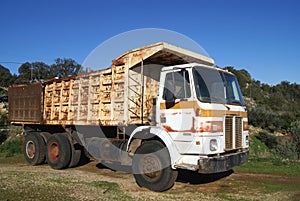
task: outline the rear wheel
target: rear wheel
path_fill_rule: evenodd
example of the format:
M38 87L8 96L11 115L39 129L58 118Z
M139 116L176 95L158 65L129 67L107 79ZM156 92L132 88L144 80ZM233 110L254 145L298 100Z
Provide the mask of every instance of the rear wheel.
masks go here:
M137 149L133 158L133 173L136 181L139 186L145 187L151 190L159 192L167 190L173 186L178 174L178 172L172 169L170 163L171 165L169 153L165 146L161 142L157 141L146 141Z
M31 165L37 165L41 164L45 162L45 142L42 137L39 133L32 132L25 136L25 137L23 150L26 161Z
M43 139L45 143L46 145L48 140L51 136L51 134L47 132L41 132L39 133Z
M81 145L77 144L73 144L75 145L71 145L72 152L71 157L70 163L68 167L74 167L78 165L80 161L82 153L82 149Z
M54 169L62 169L67 168L70 163L71 159L71 151L72 151L70 143L68 138L66 134L60 133L59 134L55 134L50 137L47 142L47 151L46 158L49 165Z

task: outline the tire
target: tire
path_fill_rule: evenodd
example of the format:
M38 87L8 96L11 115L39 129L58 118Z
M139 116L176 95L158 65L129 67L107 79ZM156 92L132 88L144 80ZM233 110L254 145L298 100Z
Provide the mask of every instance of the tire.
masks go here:
M51 134L47 132L40 132L40 134L42 137L45 143L46 145L48 140L51 136Z
M43 137L38 133L32 132L25 136L23 151L24 155L24 156L27 162L31 165L37 165L41 164L45 162L45 150L46 144L43 139Z
M45 146L44 149L45 155L45 159L44 163L47 163L46 156L46 147L48 139L51 137L51 134L47 132L41 132L39 133L43 139L45 145L43 146Z
M82 149L81 146L82 145L76 144L75 145L71 145L72 152L71 157L70 163L68 167L71 168L71 167L75 167L79 164L81 157L82 152L81 149Z
M72 151L70 143L68 138L66 134L60 133L59 134L55 134L50 137L47 142L47 150L46 159L49 165L54 169L63 169L67 168L70 163L71 159L71 151Z
M178 172L172 169L170 163L171 165L169 153L165 146L161 142L157 141L146 141L137 149L133 157L133 172L136 182L139 186L147 188L153 191L160 192L170 189L174 184L178 174Z

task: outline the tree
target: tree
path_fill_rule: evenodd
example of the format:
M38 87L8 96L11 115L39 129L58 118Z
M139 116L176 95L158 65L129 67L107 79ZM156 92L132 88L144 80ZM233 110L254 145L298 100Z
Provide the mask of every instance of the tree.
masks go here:
M19 67L18 72L19 74L16 80L15 79L15 83L19 84L22 83L29 83L31 80L31 64L28 62L27 62L23 64Z
M31 63L27 62L21 65L18 70L19 74L15 82L16 83L25 83L41 81L48 79L50 79L56 77L69 77L67 76L77 75L78 73L81 69L82 68L80 64L71 59L63 59L57 58L56 60L55 58L55 63L50 66L42 62L35 62Z
M19 74L18 79L17 77L16 83L26 83L40 81L51 78L49 73L50 71L50 67L46 64L42 62L35 62L31 63L27 62L20 66L18 70Z
M292 134L292 141L293 141L295 145L298 158L296 159L300 160L300 120L295 120L297 121L292 122L290 128L290 130L289 130Z
M9 69L5 68L4 66L0 65L0 86L3 87L7 87L13 83L13 79L16 78L10 73Z
M33 71L32 69L33 74L32 77L33 81L41 81L43 80L52 78L50 74L51 69L50 66L42 62L35 62L31 64L32 66Z
M72 59L68 58L70 59L63 58L65 59L58 58L56 59L55 60L55 64L51 65L51 71L50 73L52 77L66 77L78 74L82 67L82 66Z

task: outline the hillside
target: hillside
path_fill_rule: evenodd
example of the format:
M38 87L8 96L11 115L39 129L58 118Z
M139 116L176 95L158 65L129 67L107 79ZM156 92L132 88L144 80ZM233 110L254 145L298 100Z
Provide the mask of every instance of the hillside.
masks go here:
M252 125L255 129L251 132L256 138L264 143L270 150L270 151L274 156L296 160L300 160L300 89L300 85L296 83L290 83L287 81L283 81L279 84L273 86L254 80L246 70L236 70L232 67L224 67L229 71L234 73L238 78L244 97L248 111L249 119L249 125Z

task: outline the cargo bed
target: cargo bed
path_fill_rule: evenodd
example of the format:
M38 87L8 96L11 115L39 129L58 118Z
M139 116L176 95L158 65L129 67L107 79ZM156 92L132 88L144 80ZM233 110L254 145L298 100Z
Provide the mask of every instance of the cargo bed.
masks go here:
M128 51L119 57L112 61L112 67L104 70L97 71L82 75L64 78L47 80L42 83L35 83L23 85L16 85L9 87L9 119L12 124L36 124L59 125L91 125L114 126L137 124L150 124L149 119L153 111L153 102L158 93L161 67L194 62L210 65L214 64L213 59L204 56L179 47L162 42Z

